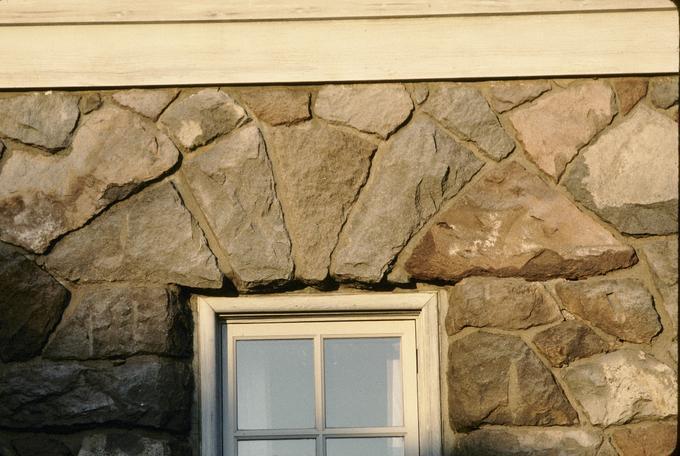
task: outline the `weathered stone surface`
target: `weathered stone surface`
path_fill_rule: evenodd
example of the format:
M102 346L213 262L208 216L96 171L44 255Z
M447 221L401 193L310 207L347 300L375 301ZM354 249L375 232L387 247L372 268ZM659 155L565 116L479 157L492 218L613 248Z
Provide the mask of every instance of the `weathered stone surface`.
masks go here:
M100 94L96 92L88 92L81 95L78 106L81 113L83 114L87 114L99 108L102 104L102 102Z
M677 232L678 178L678 126L666 116L644 105L639 105L623 122L603 133L595 143L584 149L574 161L562 182L576 198L622 232L632 234L665 234Z
M677 384L676 375L671 368L640 351L620 350L611 353L599 355L569 366L563 369L563 378L576 401L580 404L592 424L608 426L614 424L623 424L633 419L663 418L677 414Z
M277 125L290 124L304 120L309 119L311 115L309 107L310 103L310 93L308 90L285 87L254 87L238 89L234 91L242 102L252 110L257 118L272 125Z
M676 237L665 239L653 239L645 240L640 248L652 273L655 283L663 299L664 306L670 317L672 322L674 331L677 332L678 324L678 239Z
M575 320L570 320L562 322L535 335L532 341L554 367L560 367L578 359L584 358L605 352L609 350L609 344L605 341L586 325Z
M617 111L614 93L610 86L600 81L590 81L585 83L574 85L562 91L550 93L542 97L527 108L514 111L510 114L509 119L517 131L519 139L530 158L543 171L558 180L567 165L582 147L589 143L594 136L608 125Z
M178 290L174 288L125 287L121 288L94 288L88 287L75 293L70 306L46 347L43 356L52 359L92 359L114 357L127 357L139 354L155 354L175 356L189 356L192 352L191 327L191 317L188 309L179 301Z
M229 133L247 120L247 116L243 108L237 104L232 98L225 93L217 89L209 88L175 101L166 109L160 117L159 122L167 128L171 136L183 146L189 149L194 149L207 143L219 136Z
M428 86L424 83L409 83L405 85L409 92L414 103L419 105L423 103L428 98L429 94L429 90Z
M72 361L53 362L44 360L9 364L0 367L0 426L13 429L30 428L42 428L113 422L125 425L136 425L180 431L186 430L190 422L190 412L192 397L192 373L190 365L183 362L148 356L129 358L124 364L113 365L107 362L92 362L88 364Z
M622 78L618 79L614 79L612 83L618 96L619 104L619 110L620 114L625 115L636 105L638 101L646 95L648 87L647 79L643 78Z
M131 109L138 113L154 120L156 120L161 113L179 93L179 89L159 89L155 90L145 89L133 89L119 92L113 94L113 99L118 103Z
M46 260L46 266L51 271L74 282L95 282L136 281L148 283L175 283L194 287L219 288L222 283L222 276L217 267L215 258L209 249L204 235L191 215L183 205L178 193L169 182L165 181L145 190L114 206L87 226L63 238L55 247Z
M86 437L83 441L78 456L184 456L191 453L190 449L185 445L169 439L144 436L128 431L109 431L111 432L93 434Z
M236 275L233 279L245 288L291 279L292 273L291 244L284 224L283 215L275 190L271 166L261 133L255 125L248 125L214 143L200 154L187 160L182 168L196 199L221 245L228 254L231 266Z
M649 92L650 92L649 96L650 100L654 106L665 109L670 107L674 104L678 102L679 93L678 82L678 76L673 77L666 77L652 78L650 82Z
M635 426L630 426L618 428L612 432L611 439L620 456L670 456L675 454L677 443L677 422L660 422L656 423L645 423Z
M482 424L527 425L562 425L574 423L578 418L548 369L519 337L481 332L476 332L450 343L448 380L449 394L449 416L453 429L460 430L475 428Z
M525 81L506 81L496 82L491 85L488 90L490 106L497 111L495 112L503 113L524 103L533 100L542 94L550 90L551 86L549 82L544 80L527 80Z
M431 91L427 100L422 106L424 111L440 121L447 127L467 140L471 140L488 155L495 160L500 160L512 152L515 146L513 139L507 134L490 108L486 100L479 90L461 85L439 85Z
M61 317L62 313L68 302L68 291L49 275L15 248L0 242L0 359L5 362L28 359L39 354L49 335Z
M112 203L126 197L143 183L158 177L172 167L177 161L179 153L170 140L149 122L125 110L109 105L89 115L78 130L74 138L71 152L67 155L49 156L35 151L13 150L0 171L0 238L41 254L59 236L81 226Z
M465 279L449 290L449 308L446 320L446 328L449 335L453 334L466 327L493 327L505 329L523 329L563 319L556 302L541 283L526 282L522 279L495 279L472 277Z
M457 280L472 275L519 276L535 280L542 280L555 277L577 278L600 274L613 269L628 267L637 261L634 251L614 238L611 234L577 209L569 200L518 164L512 162L501 165L484 176L467 189L465 194L436 218L434 224L420 241L406 262L406 269L415 278L426 280Z
M318 93L313 108L315 114L323 119L347 125L368 133L374 133L386 138L405 122L413 109L413 104L408 93L402 84L361 84L357 85L328 85L321 88Z
M457 193L482 166L482 162L425 116L416 116L407 126L382 146L374 158L369 179L359 196L340 235L338 244L332 256L331 273L336 278L369 282L379 282L396 256L415 232L441 207L442 203Z
M346 131L329 126L323 122L314 121L291 127L280 127L267 130L267 142L277 184L276 191L286 216L285 221L291 238L296 277L304 281L318 282L324 280L328 274L331 253L337 242L340 230L347 218L348 213L368 175L371 159L376 149L375 145Z
M0 134L22 142L28 144L40 146L49 149L59 149L67 146L72 132L76 125L79 116L78 97L63 93L44 92L0 98Z
M628 278L621 279L593 279L575 282L565 282L556 284L555 288L564 308L590 322L606 332L626 341L641 343L648 343L661 329L659 317L654 308L653 298L642 282L636 279Z
M477 430L465 435L458 435L455 448L451 456L596 456L603 438L596 432L581 428L564 428L554 427L545 429L517 428L488 428Z

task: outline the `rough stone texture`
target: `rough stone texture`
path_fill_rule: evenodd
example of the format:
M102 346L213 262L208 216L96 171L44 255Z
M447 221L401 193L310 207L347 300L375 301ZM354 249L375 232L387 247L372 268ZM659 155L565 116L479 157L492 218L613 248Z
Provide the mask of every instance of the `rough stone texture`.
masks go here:
M100 94L95 92L89 92L81 95L78 106L81 114L87 114L99 108L102 104L102 100Z
M43 428L114 422L118 424L146 426L177 431L188 430L192 393L192 373L190 365L184 362L148 356L127 359L123 364L113 365L107 362L97 362L86 364L74 361L66 362L39 361L9 364L0 367L0 426L13 429L30 428Z
M159 122L167 128L173 138L187 149L194 149L207 143L219 136L229 133L247 120L247 115L243 108L235 103L233 99L225 93L217 89L209 88L175 101L166 109L160 117Z
M489 156L495 160L500 160L512 152L515 146L513 139L507 134L490 108L486 100L479 90L461 85L439 85L430 91L428 99L422 106L423 110L440 121L448 128L465 139L472 141Z
M598 355L563 369L563 378L576 401L580 404L592 424L608 426L614 424L623 424L634 419L664 418L677 414L677 383L675 371L641 351L620 350L606 354Z
M418 116L380 148L373 161L370 176L351 211L332 256L331 273L334 277L344 280L357 280L367 282L379 282L396 256L415 232L441 207L442 203L457 193L482 166L482 162L425 116Z
M287 87L253 87L239 89L234 91L242 102L251 109L257 118L274 126L279 125L296 123L310 118L310 92L307 90L296 89Z
M642 78L622 78L611 81L618 96L619 104L619 110L620 114L625 115L636 105L638 101L646 95L648 88L648 83L646 79Z
M448 381L449 395L449 416L452 427L458 431L475 428L482 424L528 425L564 425L576 422L577 416L549 371L521 339L514 336L476 332L450 343Z
M330 121L347 125L368 133L374 133L386 138L405 122L413 109L413 104L408 93L402 84L362 84L358 85L331 85L323 86L318 92L313 109L317 116Z
M494 327L504 329L523 329L562 320L562 316L556 302L541 283L535 283L527 282L521 279L495 279L473 277L465 279L449 290L449 308L446 320L447 333L451 335L466 327Z
M507 428L501 429L487 428L475 431L465 435L458 435L456 447L450 456L600 456L597 452L603 438L598 433L586 429L557 427L548 429L514 428Z
M678 82L678 76L673 77L668 77L652 78L650 82L649 95L650 100L654 106L665 109L670 107L674 104L678 102L679 93Z
M0 453L4 456L12 456L15 454L18 456L73 456L71 449L61 441L55 438L47 437L43 435L32 435L27 437L11 439L11 445L16 453L8 453L5 455L2 451L2 447L0 447Z
M603 133L595 143L584 149L574 161L562 182L576 198L622 232L632 234L665 234L677 232L678 180L678 127L670 118L644 105L639 105L623 122Z
M68 146L71 133L74 129L79 118L78 97L63 93L44 92L0 98L0 134L25 143L51 149L59 149Z
M267 131L267 142L277 184L276 191L286 216L285 221L291 238L296 278L306 281L317 282L324 280L328 274L331 253L337 242L339 233L358 194L359 190L366 181L372 157L376 149L375 145L343 130L332 127L322 122L313 121L292 127L279 127Z
M25 257L18 249L0 242L0 359L5 362L28 359L39 354L49 335L59 320L68 301L68 291L33 262Z
M158 177L177 163L179 153L170 140L151 123L123 109L109 105L89 115L82 124L75 135L71 152L67 155L51 156L28 150L12 150L0 171L0 238L38 253L43 253L54 239L81 226L112 203L126 197L143 183Z
M183 170L196 199L221 245L227 252L230 264L236 276L232 278L245 288L291 279L294 264L291 258L291 246L279 201L276 196L271 166L262 136L258 128L253 125L248 125L212 144L209 149L186 161Z
M677 443L677 422L661 422L657 423L645 423L637 426L633 426L618 428L614 430L611 436L612 443L617 450L620 456L670 456L675 454Z
M526 102L533 100L545 92L550 91L551 87L549 81L539 80L529 80L525 81L506 81L493 83L488 90L489 102L492 108L497 112L502 113L514 108Z
M652 273L655 283L663 299L664 306L670 317L672 322L674 331L677 333L678 323L678 239L675 237L667 239L651 239L644 241L640 249L642 252Z
M156 120L163 110L177 97L179 90L177 89L151 90L147 89L133 89L125 91L118 92L113 95L113 99L118 103L129 108L146 117Z
M621 279L592 279L584 281L557 283L555 288L564 308L590 322L604 331L617 337L622 340L639 343L648 343L661 329L659 317L654 308L653 298L642 282L636 279L628 278Z
M571 320L562 322L535 335L532 341L554 367L560 367L579 359L588 357L608 351L610 345L600 337L588 326L575 320Z
M412 99L414 103L419 105L426 101L429 95L429 89L427 85L423 83L410 83L405 85L409 91Z
M153 438L139 435L128 431L114 431L106 433L99 433L88 436L83 440L78 456L184 456L191 453L186 446L170 440L166 439Z
M514 111L510 114L509 119L517 131L519 139L530 158L543 171L558 180L567 165L582 147L589 143L594 136L608 125L617 111L614 93L610 86L600 81L590 81L585 83L571 86L562 91L549 93L537 100L529 107Z
M415 278L426 280L457 280L472 275L519 276L534 280L542 280L555 277L577 278L600 274L613 269L628 267L638 261L632 248L620 243L607 231L578 210L569 200L518 164L510 162L501 165L472 184L456 202L439 215L406 262L406 269Z
M92 359L114 357L127 357L139 354L155 354L175 356L188 356L192 354L191 318L189 311L179 300L177 288L125 287L121 288L105 289L87 287L83 290L75 293L70 306L46 347L43 356L52 359Z
M175 283L194 287L219 288L222 284L222 276L216 265L216 260L207 245L204 235L191 215L183 205L178 193L169 182L165 181L145 190L114 206L87 226L63 238L55 247L46 260L47 269L74 282L93 282L138 281L148 283Z

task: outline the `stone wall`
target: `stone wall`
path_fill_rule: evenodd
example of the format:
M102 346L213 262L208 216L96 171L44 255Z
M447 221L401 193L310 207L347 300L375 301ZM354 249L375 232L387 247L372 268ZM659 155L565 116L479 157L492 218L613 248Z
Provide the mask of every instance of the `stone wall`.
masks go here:
M614 456L670 454L675 446L677 402L678 77L627 78L421 83L0 93L0 454L4 456L77 455L185 455L194 447L191 294L232 296L249 293L305 293L367 288L381 293L415 289L446 289L441 332L445 351L444 425L445 455L556 454Z

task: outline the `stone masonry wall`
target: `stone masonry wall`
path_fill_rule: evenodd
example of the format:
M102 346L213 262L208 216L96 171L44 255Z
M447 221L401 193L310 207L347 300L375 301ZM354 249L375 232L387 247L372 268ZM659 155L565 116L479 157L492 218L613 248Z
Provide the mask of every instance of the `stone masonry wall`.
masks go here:
M678 77L627 77L454 83L450 82L0 93L0 456L80 455L182 455L195 453L193 347L192 294L307 293L359 289L382 293L416 289L444 289L442 340L445 350L444 429L445 455L670 455L676 445L678 284Z

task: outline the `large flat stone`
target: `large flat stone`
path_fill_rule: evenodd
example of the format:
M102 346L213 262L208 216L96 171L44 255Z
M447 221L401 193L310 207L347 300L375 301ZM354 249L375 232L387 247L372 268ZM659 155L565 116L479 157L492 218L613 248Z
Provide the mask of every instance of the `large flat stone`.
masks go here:
M430 93L428 99L421 107L424 111L440 121L448 128L465 139L473 142L494 160L500 160L512 152L515 147L514 140L507 134L490 108L486 100L479 90L461 85L437 85Z
M562 194L529 172L519 164L512 162L499 165L466 189L465 193L437 217L406 262L406 269L415 279L456 281L471 275L489 275L503 277L519 276L534 280L542 280L555 277L577 278L600 274L610 270L628 267L637 261L634 250L623 244L582 212Z
M367 282L379 282L397 255L416 231L449 199L461 189L484 164L470 151L450 137L446 132L425 116L417 116L380 148L373 161L370 176L350 213L332 257L331 275L342 280L357 280Z
M222 247L227 253L235 277L231 277L241 286L247 288L291 279L293 268L290 240L286 229L280 204L276 195L270 160L267 155L265 143L258 128L252 124L243 127L214 143L199 154L186 160L182 169L197 201Z
M615 424L623 424L633 420L664 418L677 414L677 382L675 372L669 367L641 351L627 350L621 350L599 355L569 366L563 369L563 378L575 400L580 404L591 424L607 426Z
M532 341L540 351L554 367L560 367L578 359L585 358L608 351L610 345L600 337L588 326L575 320L569 320L544 330L535 335Z
M83 440L78 456L185 456L192 453L186 444L166 438L161 438L142 435L138 433L129 431L110 431L97 433L86 436Z
M310 94L309 90L286 87L246 87L248 88L231 89L246 106L251 109L257 118L274 126L279 125L296 123L310 118Z
M267 130L267 142L276 181L276 190L285 214L286 225L291 238L296 278L309 282L320 282L328 276L331 254L338 240L338 235L357 196L360 189L367 179L372 157L376 149L375 145L359 137L316 120L291 127L281 127Z
M489 101L491 107L499 113L505 112L529 101L533 100L545 92L551 90L550 82L546 80L528 80L524 81L502 81L492 83L488 89Z
M540 426L545 425L567 425L577 421L576 413L569 403L549 371L532 351L519 337L481 332L475 332L450 343L448 355L449 365L448 377L449 417L452 427L459 431L478 427L483 424Z
M664 77L652 78L650 82L649 93L650 91L649 98L653 105L663 109L671 107L674 104L678 102L679 93L678 80L678 76L672 77Z
M611 433L611 441L620 456L670 456L674 455L677 447L677 422L642 423L641 424L617 428Z
M614 93L610 86L600 81L591 81L581 84L570 85L567 89L546 94L526 108L513 111L509 117L527 154L542 171L556 179L560 177L566 166L583 146L589 143L594 136L608 125L617 111Z
M619 110L620 114L625 115L636 105L638 101L646 95L648 88L648 83L646 78L633 78L627 77L625 78L619 78L612 81L613 86L617 94L619 102Z
M673 325L673 329L677 334L678 322L678 241L677 237L663 239L650 239L643 241L640 249L645 258L650 269L655 283L663 299L663 304L671 319Z
M39 152L18 149L10 151L0 171L0 238L38 253L44 252L54 239L81 226L112 203L126 197L143 183L156 178L171 168L177 162L179 153L171 141L150 122L123 109L108 105L89 115L75 134L71 152L65 155L49 156Z
M161 113L179 93L178 89L133 89L124 91L117 92L113 95L113 99L118 103L133 110L138 113L146 117L156 120Z
M58 322L68 302L69 292L51 276L40 268L32 261L25 257L19 249L0 242L0 359L5 362L28 359L39 354L48 337Z
M78 97L66 93L44 92L0 98L0 134L25 143L51 149L61 149L68 145L71 134L75 127L79 117Z
M191 316L187 308L180 302L177 288L130 287L126 286L119 288L109 288L87 287L75 293L68 309L46 347L43 356L52 359L97 359L113 357L127 357L142 353L175 356L187 356L192 355Z
M577 199L622 232L630 234L663 234L676 233L678 224L678 134L677 123L643 104L641 104L621 123L603 133L596 142L584 149L574 161L562 182Z
M522 279L499 279L472 277L463 280L454 287L449 290L449 308L446 320L446 328L449 336L466 327L492 327L504 329L523 329L562 320L562 316L556 302L541 283L533 282L528 282Z
M87 226L67 236L60 241L46 259L46 267L54 273L69 280L82 283L127 281L162 284L173 283L194 287L219 288L222 284L222 275L217 267L215 258L209 249L205 238L197 223L184 206L179 195L171 183L164 181L145 190L114 206Z

